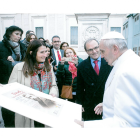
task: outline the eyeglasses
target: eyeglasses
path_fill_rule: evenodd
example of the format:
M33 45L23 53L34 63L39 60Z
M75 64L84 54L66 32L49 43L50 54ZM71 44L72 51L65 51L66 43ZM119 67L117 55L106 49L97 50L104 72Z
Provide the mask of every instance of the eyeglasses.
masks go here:
M53 41L53 43L59 43L61 41Z
M92 52L93 50L96 51L98 50L99 46L96 46L95 48L87 50L88 52Z

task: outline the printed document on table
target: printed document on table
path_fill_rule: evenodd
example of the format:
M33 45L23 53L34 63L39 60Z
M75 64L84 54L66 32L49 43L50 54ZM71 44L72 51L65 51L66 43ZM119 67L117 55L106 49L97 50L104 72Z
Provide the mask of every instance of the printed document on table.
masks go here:
M45 94L39 91L37 91L29 87L22 85L18 83L12 83L0 87L0 106L2 106L12 111L44 124L45 124L51 127L58 128L62 128L69 127L67 128L74 127L80 127L74 122L74 118L75 119L81 120L81 105L74 103L62 99L56 98L58 97L53 97L50 95Z

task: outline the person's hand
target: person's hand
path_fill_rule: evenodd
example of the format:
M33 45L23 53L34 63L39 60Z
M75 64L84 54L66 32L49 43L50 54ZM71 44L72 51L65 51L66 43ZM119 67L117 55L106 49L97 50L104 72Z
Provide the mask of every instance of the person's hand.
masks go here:
M61 58L61 65L64 65L65 59L65 57Z
M101 115L103 111L103 103L100 103L94 108L95 114L99 115L100 114Z
M82 112L85 112L83 106L82 108Z
M49 40L47 39L46 38L46 43L51 44Z
M14 58L13 60L12 56L8 56L7 60L13 62L14 62Z
M80 121L76 119L75 118L74 122L81 126L83 129L84 127L84 121Z
M74 56L72 58L72 62L76 65L78 65L78 58Z
M3 87L3 84L0 83L0 87Z
M56 97L56 95L54 94L49 94L53 97Z
M57 65L55 65L54 68L55 72L57 69Z

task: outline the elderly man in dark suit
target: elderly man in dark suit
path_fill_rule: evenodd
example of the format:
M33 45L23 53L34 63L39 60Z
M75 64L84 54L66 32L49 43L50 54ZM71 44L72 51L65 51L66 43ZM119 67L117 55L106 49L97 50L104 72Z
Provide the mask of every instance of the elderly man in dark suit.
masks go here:
M100 112L97 111L99 110L95 108L97 105L100 106L100 104L103 100L103 95L106 81L112 68L112 67L108 65L106 61L102 58L101 57L99 48L99 44L97 40L93 39L90 39L85 42L84 47L85 50L89 56L87 59L80 63L78 67L77 78L77 103L81 104L83 108L82 118L86 121L89 120L97 120L102 119L102 116Z

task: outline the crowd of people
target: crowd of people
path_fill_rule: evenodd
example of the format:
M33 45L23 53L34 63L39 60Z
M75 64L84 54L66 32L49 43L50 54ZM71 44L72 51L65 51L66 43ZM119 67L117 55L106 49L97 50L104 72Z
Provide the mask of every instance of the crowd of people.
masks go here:
M126 41L120 33L114 32L110 32L103 36L100 42L93 38L86 39L84 46L85 51L88 55L88 58L84 60L78 56L73 48L66 42L61 42L59 35L53 35L51 42L47 39L46 40L42 37L37 38L34 31L29 30L26 32L26 36L22 41L21 38L23 33L22 29L16 26L10 26L6 31L0 44L0 84L6 84L16 82L24 85L54 97L63 99L78 104L82 104L82 117L85 122L78 120L74 122L83 127L122 127L140 127L140 94L138 94L140 90L140 77L138 73L140 69L138 63L140 63L140 58L133 52L127 49ZM46 127L45 125L35 121L2 107L1 111L5 127ZM72 98L66 98L62 97L63 87L67 85L72 87ZM135 72L133 72L131 67L132 63L135 70Z

